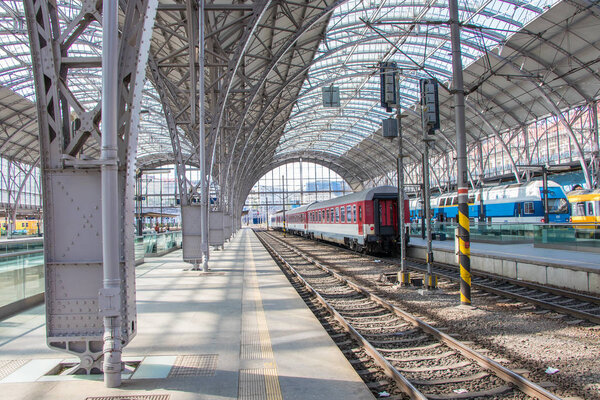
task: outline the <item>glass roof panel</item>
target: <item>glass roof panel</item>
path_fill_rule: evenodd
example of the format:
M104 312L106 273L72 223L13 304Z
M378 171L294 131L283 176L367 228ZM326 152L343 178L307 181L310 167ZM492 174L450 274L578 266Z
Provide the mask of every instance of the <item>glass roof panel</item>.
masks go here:
M378 1L351 0L338 7L330 19L325 38L319 48L279 144L276 156L291 152L325 151L334 155L342 155L379 128L382 119L390 116L380 105L378 66L380 61L396 61L402 70L400 81L401 104L404 109L418 101L418 79L428 76L424 70L441 81L448 81L451 77L452 66L449 36L447 0L400 0ZM464 68L487 52L499 45L516 31L556 2L556 0L459 0L460 18L464 25L461 35ZM341 108L323 108L321 88L328 86L340 87ZM322 144L318 140L328 140Z

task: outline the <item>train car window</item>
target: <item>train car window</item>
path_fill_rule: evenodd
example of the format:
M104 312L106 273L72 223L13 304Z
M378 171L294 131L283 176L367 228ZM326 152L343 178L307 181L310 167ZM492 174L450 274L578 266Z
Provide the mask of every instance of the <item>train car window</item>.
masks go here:
M353 205L352 208L352 216L353 216L352 220L355 224L356 222L356 205Z
M468 198L468 203L474 203L475 201L475 195L469 195Z
M340 222L343 223L345 222L345 207L340 207Z
M351 206L348 206L347 209L347 221L348 223L352 222L352 211Z
M577 205L576 209L577 209L576 215L581 216L585 216L585 203L583 202L578 202Z
M338 223L339 221L339 207L336 207L335 210L335 222Z
M363 222L362 221L362 206L359 206L358 209L358 217L359 221Z
M588 202L588 215L594 215L593 204L593 202Z
M534 206L533 202L525 202L524 205L524 213L525 215L529 215L534 214Z
M439 200L439 206L441 207L446 205L446 201L447 199L445 198L443 198Z
M458 204L458 197L453 197L452 200L452 205L454 205Z

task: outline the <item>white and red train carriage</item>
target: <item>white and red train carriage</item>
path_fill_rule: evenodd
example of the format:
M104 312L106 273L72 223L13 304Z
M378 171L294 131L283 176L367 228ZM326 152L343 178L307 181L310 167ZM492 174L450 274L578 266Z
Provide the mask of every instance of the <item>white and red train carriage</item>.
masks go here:
M286 211L284 220L282 210L271 216L271 228L281 230L285 227L288 232L303 236L344 245L354 250L360 251L364 250L371 253L382 252L390 252L395 245L398 235L397 187L389 186L382 186L368 189L347 195ZM405 222L408 223L410 218L408 200L405 196Z

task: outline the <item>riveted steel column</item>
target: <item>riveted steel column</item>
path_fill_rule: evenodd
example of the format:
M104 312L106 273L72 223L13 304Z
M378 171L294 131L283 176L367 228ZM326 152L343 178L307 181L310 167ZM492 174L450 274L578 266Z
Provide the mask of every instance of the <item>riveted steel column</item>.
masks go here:
M453 74L453 82L456 134L457 140L456 144L457 154L457 175L458 197L459 240L460 282L461 304L471 304L470 246L469 227L468 192L467 160L465 118L464 88L460 42L460 32L457 0L449 0L449 11L451 35Z
M206 175L205 126L205 92L204 88L205 72L204 25L204 0L199 0L199 94L199 154L201 185L201 245L203 256L203 271L207 273L208 269L209 248L208 241L208 229L209 191L208 179Z
M119 217L118 176L117 172L118 148L117 138L118 74L119 49L118 42L118 0L104 0L103 5L102 71L102 137L101 158L103 162L101 169L102 244L103 264L103 292L110 297L111 306L104 314L104 344L103 351L104 357L103 368L105 386L110 387L118 387L121 383L121 305L119 243L119 237L117 233L120 228Z

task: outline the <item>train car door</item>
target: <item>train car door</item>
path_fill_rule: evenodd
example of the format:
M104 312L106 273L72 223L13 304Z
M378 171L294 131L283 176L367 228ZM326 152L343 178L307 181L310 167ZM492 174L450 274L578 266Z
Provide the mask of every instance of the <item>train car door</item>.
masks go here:
M394 220L394 200L390 199L377 199L378 207L376 203L376 209L379 217L375 219L378 223L375 229L375 233L381 235L392 235L395 233Z
M358 230L358 234L362 236L364 231L363 230L364 226L363 215L363 206L359 204L357 207L357 212Z

